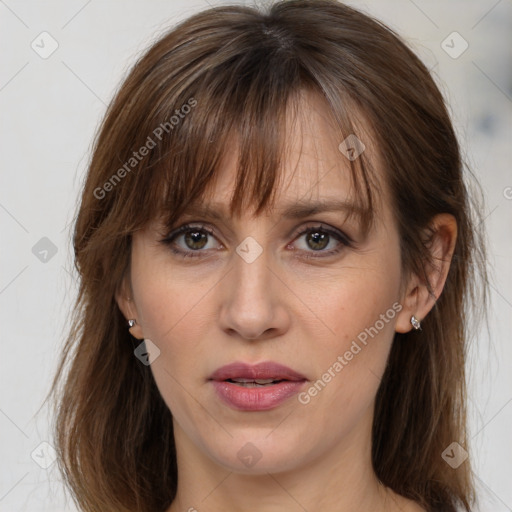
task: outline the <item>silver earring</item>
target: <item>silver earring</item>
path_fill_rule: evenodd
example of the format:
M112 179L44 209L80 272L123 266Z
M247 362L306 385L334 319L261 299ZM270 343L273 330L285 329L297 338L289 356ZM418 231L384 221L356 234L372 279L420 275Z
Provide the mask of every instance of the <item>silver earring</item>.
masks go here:
M415 330L421 330L421 324L419 320L413 315L410 320L410 321L412 325Z
M136 323L136 320L134 319L129 319L127 323L128 327L128 328L132 328Z

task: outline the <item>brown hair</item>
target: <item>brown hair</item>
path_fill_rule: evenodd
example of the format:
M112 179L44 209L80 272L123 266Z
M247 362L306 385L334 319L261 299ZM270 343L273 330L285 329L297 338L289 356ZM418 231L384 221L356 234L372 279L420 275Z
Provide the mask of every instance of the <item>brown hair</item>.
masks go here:
M383 484L432 511L470 510L474 495L469 460L453 470L440 455L454 440L466 447L465 380L466 323L471 302L476 300L478 272L486 283L483 247L465 184L459 147L443 98L425 66L394 32L374 19L333 0L280 1L265 10L239 6L216 7L190 17L157 41L132 69L109 106L94 146L74 230L75 263L80 282L73 323L51 391L55 396L55 440L62 472L78 506L84 511L164 511L174 499L178 480L171 414L158 391L149 368L133 357L136 341L130 335L114 297L130 265L131 235L162 214L170 227L188 203L201 197L215 178L218 165L232 134L236 135L240 154L232 214L239 214L250 197L258 213L272 203L285 137L282 133L285 113L301 90L322 95L339 127L340 141L355 130L358 109L368 121L383 164L383 174L391 192L392 207L400 235L403 273L425 276L429 258L428 242L419 236L436 213L451 213L457 221L458 236L444 291L423 323L423 333L396 334L376 401L372 439L373 470ZM367 202L367 222L373 221L372 200L376 187L371 164L364 153L351 165L358 198Z

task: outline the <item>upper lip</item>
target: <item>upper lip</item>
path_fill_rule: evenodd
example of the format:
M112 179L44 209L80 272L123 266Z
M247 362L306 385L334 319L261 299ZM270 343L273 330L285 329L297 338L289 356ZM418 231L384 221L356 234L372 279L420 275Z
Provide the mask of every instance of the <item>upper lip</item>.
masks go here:
M283 365L271 361L267 361L252 365L244 362L236 362L220 367L210 376L209 380L222 381L230 379L270 379L279 380L300 381L307 380L305 376Z

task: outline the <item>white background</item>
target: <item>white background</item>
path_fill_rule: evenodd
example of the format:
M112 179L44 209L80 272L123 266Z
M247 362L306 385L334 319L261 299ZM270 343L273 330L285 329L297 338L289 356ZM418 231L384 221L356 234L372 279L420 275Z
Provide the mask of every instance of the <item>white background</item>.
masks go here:
M35 463L30 454L44 441L51 443L47 407L38 411L47 392L68 325L67 316L76 291L71 254L70 229L95 130L121 78L147 46L172 25L196 11L219 3L202 1L112 1L98 0L44 1L0 0L0 30L2 61L0 68L1 146L0 226L1 230L0 291L1 380L0 405L0 511L75 511L69 499L64 499L56 464L44 469ZM491 279L490 337L484 327L474 333L475 344L469 355L472 454L483 512L512 511L512 324L512 187L511 159L512 70L512 0L446 1L431 0L378 0L349 3L381 19L406 38L431 69L449 102L466 157L485 190L485 224L488 234ZM455 30L470 44L467 50L455 60L440 47L443 40ZM41 58L30 45L45 30L58 42L58 49L47 59ZM43 263L31 250L43 236L51 240L58 252ZM44 461L44 447L35 451Z

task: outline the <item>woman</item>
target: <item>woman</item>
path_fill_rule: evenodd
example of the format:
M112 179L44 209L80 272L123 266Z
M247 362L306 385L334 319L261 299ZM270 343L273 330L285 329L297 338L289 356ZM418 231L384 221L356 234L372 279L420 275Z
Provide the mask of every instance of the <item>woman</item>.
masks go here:
M424 65L388 27L334 0L277 2L267 10L232 6L209 9L186 20L154 44L132 69L109 107L97 139L85 183L73 237L80 287L75 322L54 384L57 395L56 441L62 469L80 510L151 511L440 511L471 510L474 496L465 432L465 383L464 370L466 301L473 296L475 266L484 277L484 255L464 184L459 148L443 99Z

